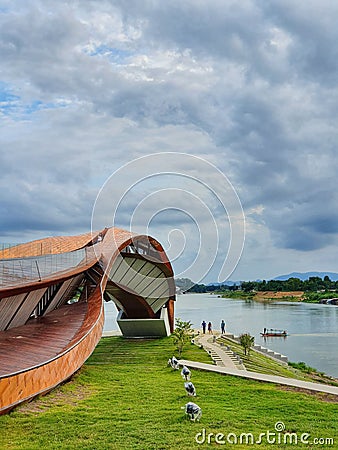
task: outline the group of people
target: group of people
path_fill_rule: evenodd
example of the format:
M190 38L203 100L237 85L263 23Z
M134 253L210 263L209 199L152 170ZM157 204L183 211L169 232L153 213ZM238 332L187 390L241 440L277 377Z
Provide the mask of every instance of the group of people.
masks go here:
M207 329L209 334L212 334L212 324L209 320L208 324L207 324L204 319L201 325L203 332L204 335L206 332L206 327ZM226 324L223 318L220 324L221 333L224 334L225 332Z

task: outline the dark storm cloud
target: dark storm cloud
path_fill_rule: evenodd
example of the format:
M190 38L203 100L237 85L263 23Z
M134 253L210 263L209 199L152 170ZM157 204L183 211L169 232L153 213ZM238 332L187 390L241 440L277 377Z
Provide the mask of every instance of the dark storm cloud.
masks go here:
M292 44L290 48L290 66L297 66L297 70L301 73L305 80L309 79L319 83L329 84L336 83L336 76L338 68L338 51L336 43L338 38L338 31L335 25L338 12L338 5L334 2L326 0L322 2L316 1L307 2L303 1L296 3L290 0L282 1L278 0L277 2L267 3L263 6L265 10L271 17L277 25L287 30L292 37Z
M0 62L1 160L4 176L0 181L0 188L10 187L2 205L1 229L6 233L12 229L75 229L85 222L97 191L107 177L122 164L138 156L158 151L185 151L206 157L220 168L235 186L250 218L250 239L255 242L254 233L261 237L259 226L264 226L276 247L310 252L336 243L338 201L335 195L337 166L338 70L336 21L338 6L327 0L262 2L258 0L230 1L213 0L153 1L54 2L37 0L28 3L8 2L0 13ZM48 214L38 213L39 205L48 204Z

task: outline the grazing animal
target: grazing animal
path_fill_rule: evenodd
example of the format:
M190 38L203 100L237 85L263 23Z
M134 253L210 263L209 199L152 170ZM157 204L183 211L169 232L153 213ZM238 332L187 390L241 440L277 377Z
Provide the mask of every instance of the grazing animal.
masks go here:
M190 402L186 404L184 408L183 406L182 409L185 409L185 412L188 416L190 420L195 422L196 420L199 421L202 415L202 411L200 407L196 404L192 402Z
M191 376L191 373L189 369L185 366L183 366L181 373L183 379L187 381L189 381Z
M174 355L171 359L170 357L168 361L168 365L170 365L174 370L178 370L179 369L179 365L178 361Z
M193 383L189 381L190 382L185 382L184 385L185 389L188 394L188 395L192 396L196 396L196 391L195 387Z

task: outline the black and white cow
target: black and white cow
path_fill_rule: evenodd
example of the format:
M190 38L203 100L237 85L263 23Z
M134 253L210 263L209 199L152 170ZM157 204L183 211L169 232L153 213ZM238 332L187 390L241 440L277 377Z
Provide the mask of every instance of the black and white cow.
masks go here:
M191 373L189 369L185 366L183 366L181 373L183 379L187 381L189 381L191 376Z
M202 415L202 411L200 407L196 404L192 402L188 402L184 407L181 408L185 409L185 412L188 416L191 421L199 421Z
M174 370L178 370L179 368L179 363L175 356L171 357L173 358L169 358L168 362L168 366L169 364Z
M184 385L185 389L188 394L188 395L192 396L196 396L196 390L194 385L190 380L189 382L185 382Z

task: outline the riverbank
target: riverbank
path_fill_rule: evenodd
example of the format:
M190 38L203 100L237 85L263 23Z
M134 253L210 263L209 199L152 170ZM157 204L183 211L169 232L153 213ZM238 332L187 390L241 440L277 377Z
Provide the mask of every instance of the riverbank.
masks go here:
M279 301L301 302L308 303L320 303L324 300L329 298L338 296L338 293L317 292L291 291L252 291L248 292L240 290L235 291L218 292L214 294L219 295L223 298L229 298L247 300L252 300L260 302Z
M304 301L305 299L304 292L300 291L289 291L285 292L277 291L252 291L248 292L239 290L235 291L228 291L220 293L216 293L217 295L221 295L222 298L229 298L245 300L263 301Z
M248 332L255 337L255 343L287 356L292 362L306 362L306 364L332 376L338 379L338 361L336 357L336 350L338 343L338 318L336 306L317 304L311 304L303 302L269 301L257 301L238 299L228 299L208 294L185 294L177 297L175 315L186 321L190 320L195 328L200 328L202 320L211 321L215 331L219 330L221 318L225 320L227 331L231 330L237 336L244 332ZM286 329L289 334L287 338L263 338L260 334L265 328Z
M100 343L85 365L72 380L46 396L18 408L9 415L0 417L0 448L33 450L40 447L61 449L78 448L82 449L105 448L120 450L139 449L196 449L201 447L196 440L196 435L204 429L209 433L236 436L249 432L257 437L268 429L275 433L275 424L283 422L286 431L300 434L309 433L311 438L326 437L338 441L338 411L333 396L298 392L294 390L288 391L280 386L192 369L192 379L197 391L197 397L193 399L202 409L203 414L200 423L188 422L181 408L192 398L187 397L179 371L174 371L167 366L167 360L175 353L171 338L155 340L128 340L118 337L101 338ZM211 363L208 354L190 343L181 356L186 359ZM251 449L271 448L264 439L261 444L250 444ZM249 445L238 443L235 448L246 449ZM307 444L299 444L297 448L308 448ZM316 420L319 416L327 420Z

